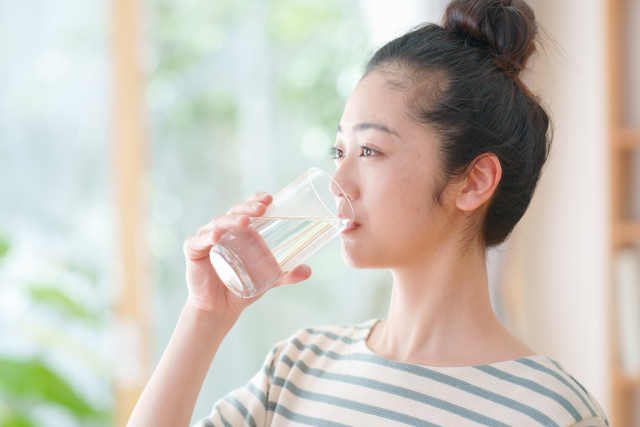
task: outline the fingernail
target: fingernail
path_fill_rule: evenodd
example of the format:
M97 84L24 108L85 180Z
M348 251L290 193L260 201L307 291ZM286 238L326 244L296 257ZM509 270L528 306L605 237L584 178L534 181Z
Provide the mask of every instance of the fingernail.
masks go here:
M262 203L258 202L255 202L251 204L251 209L255 209L259 207Z

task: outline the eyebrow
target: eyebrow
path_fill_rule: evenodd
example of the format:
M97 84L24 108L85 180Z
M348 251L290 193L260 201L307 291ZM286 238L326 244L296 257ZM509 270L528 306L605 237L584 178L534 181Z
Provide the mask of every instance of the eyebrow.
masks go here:
M393 130L389 129L385 126L381 124L377 123L360 123L352 127L352 132L354 133L365 130L373 129L387 133L392 134L399 137L399 135ZM337 133L342 133L342 129L340 125L337 125Z

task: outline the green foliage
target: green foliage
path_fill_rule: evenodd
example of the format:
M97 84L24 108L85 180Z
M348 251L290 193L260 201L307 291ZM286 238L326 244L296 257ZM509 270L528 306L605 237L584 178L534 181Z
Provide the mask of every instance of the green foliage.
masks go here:
M358 6L352 1L321 1L277 0L269 3L268 25L269 33L272 38L272 48L280 66L274 84L274 93L281 116L295 115L300 130L313 126L319 126L329 135L334 135L345 103L344 94L338 92L339 80L349 74L359 74L362 70L366 55L365 48L365 29L361 21L347 18L355 13L352 9ZM300 135L296 135L296 140L300 140Z
M204 90L190 96L184 96L178 99L170 114L166 123L166 127L168 131L183 138L186 133L215 128L222 133L234 133L237 125L237 105L235 97L227 89L215 87L208 90Z
M10 408L7 407L6 409L0 411L0 426L5 427L36 427L35 424L31 423L28 419L24 417Z
M0 235L0 259L4 258L7 254L8 253L10 248L10 244L9 239L5 236L1 234Z
M213 2L201 1L194 5L186 5L184 1L168 0L155 0L149 2L149 10L153 11L151 34L152 43L157 43L159 55L159 70L166 70L185 71L198 65L204 57L216 51L227 39L228 27L238 22L251 9L246 6L252 1L226 0Z
M269 34L273 37L275 42L289 48L293 46L300 46L332 22L340 21L344 16L337 1L282 0L275 0L267 3L269 8L268 23Z
M70 299L67 295L53 287L45 286L32 286L29 289L32 300L47 307L57 311L67 317L89 322L95 325L101 320L99 316L89 311L83 306Z
M67 383L37 360L19 361L0 357L0 391L4 394L8 394L14 399L36 400L54 403L65 407L80 417L101 417L89 404L72 391Z
M184 186L195 189L205 176L210 178L209 186L223 177L230 182L228 192L237 194L242 153L242 126L252 126L251 108L247 107L247 82L244 68L249 67L262 75L272 99L260 106L269 110L269 119L275 124L270 138L280 141L277 151L287 153L278 158L276 168L284 173L277 178L289 182L289 165L310 161L321 167L329 165L327 151L332 144L351 83L359 77L367 54L366 29L359 15L359 4L354 0L222 0L215 2L172 0L155 0L148 3L150 31L150 73L146 96L152 111L152 140L158 163L155 167L172 176L171 183L156 190L162 193L182 192L185 204L190 202L184 194ZM176 282L176 278L163 275L167 282ZM216 190L221 199L228 197Z
M56 406L64 408L79 421L106 424L111 416L108 412L95 410L86 399L76 393L65 379L54 372L41 361L36 359L25 360L6 357L0 357L0 427L36 427L31 418L33 409L39 406ZM101 366L101 357L94 355L84 343L76 342L55 322L47 322L24 320L19 322L16 329L22 331L22 336L31 338L41 351L62 351L98 372ZM61 315L65 321L96 327L104 324L105 318L103 314L92 312L71 298L63 291L64 287L57 282L46 282L24 283L23 288L27 293L31 302ZM95 267L89 265L64 265L63 270L85 280L90 284L97 284L99 277ZM0 258L7 256L10 246L8 237L0 233ZM38 334L43 336L38 340Z

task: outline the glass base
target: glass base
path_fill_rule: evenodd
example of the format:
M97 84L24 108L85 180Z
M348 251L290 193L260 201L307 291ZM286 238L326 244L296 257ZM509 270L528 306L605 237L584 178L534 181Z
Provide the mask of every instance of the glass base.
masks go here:
M249 298L257 295L254 285L240 260L229 250L223 246L218 245L214 245L211 250L210 254L210 258L212 265L222 282L231 292L240 297L245 298Z

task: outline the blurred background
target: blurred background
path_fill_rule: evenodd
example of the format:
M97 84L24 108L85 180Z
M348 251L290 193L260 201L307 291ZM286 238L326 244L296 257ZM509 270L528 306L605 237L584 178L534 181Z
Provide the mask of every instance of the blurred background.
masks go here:
M0 4L0 426L124 426L138 396L168 342L186 298L182 242L199 227L258 190L274 193L314 165L332 173L335 167L327 154L348 96L362 74L366 59L381 45L421 22L440 22L446 0L140 0L32 1L4 0ZM556 359L596 397L616 426L640 425L636 392L640 387L640 317L640 270L636 248L640 240L640 131L640 51L631 41L640 37L640 0L532 0L545 42L526 80L549 107L555 122L553 149L533 203L508 242L488 254L492 303L499 318L535 351ZM307 260L314 273L306 283L274 289L246 311L221 346L200 395L192 422L208 415L215 401L253 376L272 346L302 327L324 324L350 324L386 315L392 277L387 271L352 270L344 266L337 238ZM621 249L634 254L626 264L618 259Z

